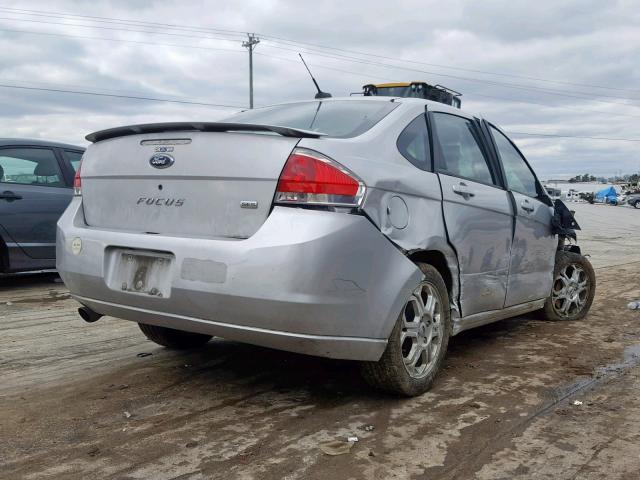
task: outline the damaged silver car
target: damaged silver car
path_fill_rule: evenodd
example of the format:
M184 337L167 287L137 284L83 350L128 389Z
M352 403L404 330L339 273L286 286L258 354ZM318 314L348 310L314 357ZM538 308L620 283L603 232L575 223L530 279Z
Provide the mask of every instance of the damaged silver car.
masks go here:
M75 180L75 197L58 223L57 268L73 296L81 303L80 314L87 322L108 315L137 322L147 338L170 348L187 348L204 344L213 336L294 352L361 362L364 377L374 386L402 395L418 395L428 390L442 366L450 337L470 328L540 309L552 320L577 320L587 315L596 289L593 269L573 241L578 224L560 201L554 205L520 151L495 124L443 104L412 98L356 97L297 102L244 111L221 123L174 123L127 126L93 133Z

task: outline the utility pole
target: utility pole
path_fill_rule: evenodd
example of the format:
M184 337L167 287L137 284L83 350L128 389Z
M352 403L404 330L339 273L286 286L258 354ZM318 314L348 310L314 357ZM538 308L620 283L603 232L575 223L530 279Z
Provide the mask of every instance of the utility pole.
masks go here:
M243 42L242 45L243 47L248 48L249 56L249 92L250 100L249 104L251 109L253 109L253 51L255 47L260 41L254 34L247 33L248 41Z

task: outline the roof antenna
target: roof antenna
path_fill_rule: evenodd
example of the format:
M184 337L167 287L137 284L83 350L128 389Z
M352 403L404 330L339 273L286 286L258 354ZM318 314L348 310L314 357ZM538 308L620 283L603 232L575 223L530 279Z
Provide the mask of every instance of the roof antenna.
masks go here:
M314 98L317 99L327 98L331 98L332 96L331 94L327 92L323 92L320 88L316 80L313 76L304 59L300 53L299 54L299 55L313 82L315 86L318 91Z

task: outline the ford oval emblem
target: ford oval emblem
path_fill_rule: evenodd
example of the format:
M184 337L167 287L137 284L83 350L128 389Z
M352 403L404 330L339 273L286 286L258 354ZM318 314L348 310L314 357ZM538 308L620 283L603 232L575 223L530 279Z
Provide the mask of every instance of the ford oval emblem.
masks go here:
M150 165L155 168L162 169L168 168L174 164L174 159L171 155L164 153L156 153L151 157L149 161Z

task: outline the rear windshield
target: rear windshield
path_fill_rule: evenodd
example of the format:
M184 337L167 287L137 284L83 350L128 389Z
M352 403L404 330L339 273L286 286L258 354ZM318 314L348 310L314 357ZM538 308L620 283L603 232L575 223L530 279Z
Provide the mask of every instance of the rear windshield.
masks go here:
M333 137L344 138L355 137L367 131L397 107L397 103L376 101L361 101L335 100L333 101L311 101L272 106L243 111L224 120L228 122L247 123L282 126L319 132Z

